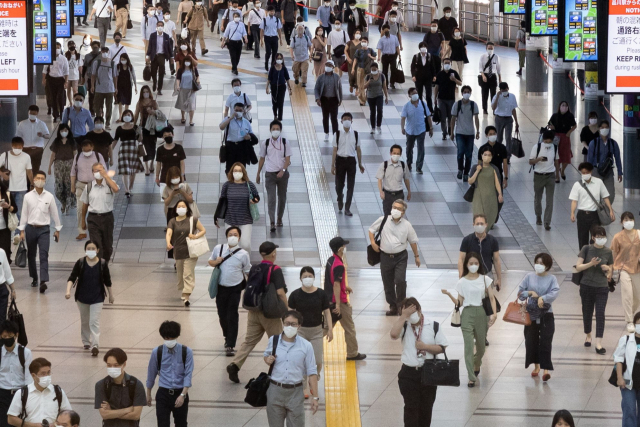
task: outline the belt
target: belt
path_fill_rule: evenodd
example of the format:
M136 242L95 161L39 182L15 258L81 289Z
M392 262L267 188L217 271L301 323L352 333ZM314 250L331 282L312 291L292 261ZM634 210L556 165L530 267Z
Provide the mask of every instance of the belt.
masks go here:
M49 224L43 225L27 224L30 226L36 228L40 228L47 227L51 226Z
M534 172L535 175L542 175L544 176L553 175L556 173L554 172L544 173Z
M403 192L403 190L391 191L384 189L382 190L385 192L393 195L398 194Z
M19 389L12 390L0 389L0 394L11 394L11 395L15 394L16 391L21 390Z
M507 119L513 117L511 116L499 116L497 115L496 117L504 118Z
M182 388L178 389L170 389L162 387L159 387L159 389L167 391L169 395L181 394L183 389Z
M578 212L582 212L586 214L593 214L598 212L595 211L590 211L582 210L578 210Z
M405 364L403 364L402 367L403 369L407 369L419 371L422 370L422 366L409 366Z
M106 216L113 215L112 211L108 211L110 212L102 213L90 212L87 214L91 215L102 216Z
M299 387L303 385L303 382L300 382L296 384L285 384L277 382L273 380L270 380L271 384L273 384L282 388L287 389L291 389Z
M406 250L405 250L398 253L391 254L381 251L381 253L383 253L391 258L395 258L396 256L400 256L407 252Z

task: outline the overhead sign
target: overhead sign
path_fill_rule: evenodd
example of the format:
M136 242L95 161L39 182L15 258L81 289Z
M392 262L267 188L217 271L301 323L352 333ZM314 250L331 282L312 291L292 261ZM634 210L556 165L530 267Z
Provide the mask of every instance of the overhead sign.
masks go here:
M0 96L25 96L29 94L29 72L28 53L29 47L27 29L27 5L26 0L20 1L0 1L0 44Z
M529 16L530 36L543 36L558 35L558 0L531 0L530 7L531 12Z
M56 10L55 14L56 24L56 38L71 38L73 34L73 17L72 2L75 0L56 0Z
M53 14L55 4L53 0L33 0L33 42L34 64L52 64L55 50L55 17Z
M566 0L564 4L564 20L562 29L564 34L563 57L564 61L597 61L598 28L597 27L598 16L597 7L597 0Z
M70 0L68 1L73 1L74 6L73 11L73 16L76 17L83 17L87 15L87 0Z
M507 15L516 14L525 14L526 12L525 0L501 0L500 4L502 13Z
M640 5L630 0L608 0L607 68L607 77L606 92L611 93L635 93L640 92Z

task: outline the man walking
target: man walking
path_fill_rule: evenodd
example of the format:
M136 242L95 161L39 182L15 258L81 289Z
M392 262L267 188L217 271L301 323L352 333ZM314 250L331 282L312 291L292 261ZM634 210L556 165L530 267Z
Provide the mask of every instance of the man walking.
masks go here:
M609 136L610 130L610 122L607 120L601 120L599 127L598 137L589 142L587 161L594 165L593 176L601 179L610 195L608 200L613 204L615 197L614 174L614 164L618 171L617 176L618 182L622 182L623 175L619 144Z
M116 64L120 63L120 58L122 54L128 54L127 50L125 46L120 43L123 37L121 33L116 31L113 36L114 38L114 44L109 46L109 51L111 60Z
M275 16L275 8L272 4L267 7L267 17L262 20L259 26L261 45L265 47L265 70L269 72L269 66L275 64L275 58L278 51L278 43L282 44L281 38L282 36L282 24L279 18Z
M495 116L495 123L498 135L497 142L502 144L504 139L509 158L511 155L510 149L513 126L515 120L515 132L519 131L518 119L516 110L518 106L515 95L509 92L509 88L507 82L501 82L499 86L500 92L493 97L491 106Z
M463 99L454 104L450 112L451 116L450 139L456 141L457 149L457 156L458 168L457 179L463 179L463 182L467 182L471 164L474 145L474 134L477 140L480 136L479 127L479 109L476 103L470 100L472 90L470 86L464 85L461 90Z
M454 29L458 27L458 24L455 18L452 17L452 11L451 7L447 6L443 8L444 16L438 20L438 30L443 34L445 39L444 44L444 48L442 53L442 57L446 58L450 56L451 50L449 43L453 37Z
M397 304L406 298L406 272L408 259L407 244L411 246L417 268L421 265L417 243L419 238L410 222L405 218L407 204L402 198L393 202L390 217L385 215L376 220L369 229L369 238L373 249L381 254L380 268L386 300L390 308L386 313L387 316L397 316L401 311ZM376 244L374 235L380 232L380 245Z
M438 30L439 22L435 19L431 21L430 32L427 32L423 38L423 42L427 49L427 53L431 54L436 74L441 68L441 55L445 49L445 37L443 33Z
M45 123L38 118L39 107L36 105L30 105L28 111L28 119L21 121L17 126L16 136L22 137L24 144L23 151L31 158L32 169L39 170L44 150L45 139L50 137L49 131Z
M546 230L551 230L550 226L553 209L554 194L556 185L555 181L559 181L560 173L558 166L558 147L553 144L554 132L547 129L542 136L544 142L535 144L532 149L529 160L531 167L534 172L534 207L537 225L542 225L542 198L543 192L546 192L546 205L544 215L544 226Z
M87 230L83 223L82 201L81 198L85 188L89 182L92 182L95 178L93 174L93 165L98 162L107 170L105 159L98 153L93 150L93 142L89 140L82 141L81 150L76 156L72 165L71 172L71 191L75 194L77 202L77 219L78 235L75 240L82 240L87 238Z
M99 34L100 44L102 47L106 47L107 30L108 31L111 19L111 15L114 10L112 0L94 0L93 7L89 19L91 22L95 14Z
M33 379L27 372L28 368L32 361L32 354L31 350L17 343L19 331L18 327L15 323L5 319L0 325L0 336L2 343L0 365L0 427L8 427L7 418L7 413L11 404L15 391L34 382Z
M120 33L124 39L126 38L127 28L127 24L129 17L129 0L112 0L115 7L116 24L115 29L116 33ZM115 37L115 32L113 36Z
M38 270L36 264L36 251L39 250L40 284L40 293L44 294L47 288L46 282L49 282L48 260L50 241L50 225L52 217L55 224L54 241L59 242L59 232L62 228L54 196L44 189L47 175L41 171L35 173L34 182L35 189L25 195L19 227L21 240L26 240L28 255L29 276L33 279L31 286L34 287L38 286Z
M209 21L207 16L207 12L201 1L195 3L195 4L185 19L184 24L188 23L188 28L191 35L191 48L195 53L196 45L196 39L199 39L201 51L201 53L204 57L208 51L205 44L204 35L205 21L206 23L206 27L209 27Z
M239 62L242 51L243 40L247 44L247 34L245 26L241 21L241 16L240 12L234 11L232 14L232 21L226 27L223 36L223 43L228 48L232 70L231 69L232 74L238 75L237 67Z
M296 17L298 10L295 0L280 0L280 16L283 23L284 21L283 27L287 46L291 45L291 39L292 35L296 22Z
M260 25L266 17L265 9L262 9L262 4L261 0L257 0L254 4L255 4L255 8L250 10L248 14L248 35L252 38L254 45L254 58L260 59Z
M347 47L346 46L350 39L346 31L342 30L342 24L340 19L336 19L334 25L334 29L327 37L327 46L328 58L332 60L336 69L337 74L341 77L342 75L341 66L346 60L345 51Z
M335 176L335 187L337 195L338 207L340 213L345 206L345 215L350 217L353 216L350 210L355 185L356 171L356 154L359 167L361 173L364 173L365 169L362 162L362 155L360 147L358 144L358 132L351 129L353 119L352 114L347 112L343 114L341 119L343 128L343 131L338 131L334 134L333 143L333 149L331 173ZM343 192L345 184L345 177L347 181L347 191L346 204L343 203Z
M29 182L33 183L33 175L31 161L29 155L23 152L24 142L21 137L17 136L12 138L11 145L12 149L4 153L4 159L0 158L0 166L6 170L0 171L0 173L5 182L9 180L9 187L10 195L15 201L18 209L16 213L20 220L22 213L23 201L26 194L30 187Z
M323 123L323 128L325 135L324 141L328 142L330 137L329 130L329 119L331 119L332 134L335 134L338 130L338 122L337 117L338 113L338 109L342 102L342 84L339 76L334 71L335 62L328 60L325 64L325 73L317 78L314 90L316 104L322 109Z
M424 161L424 142L428 124L429 137L433 137L433 127L431 117L431 112L427 107L424 101L420 99L416 89L411 87L407 92L411 100L404 105L401 114L401 126L402 134L406 135L407 163L409 171L412 171L413 151L414 145L417 145L417 157L416 166L418 174L422 174L422 168Z
M87 127L91 131L93 131L95 126L91 111L87 109L83 108L84 97L79 93L75 93L74 98L73 107L66 108L63 113L61 122L68 125L75 140L76 146L80 146L85 139L87 132ZM95 102L94 92L90 92L90 104L93 110L93 102L91 102L91 98L93 97Z
M93 40L90 45L92 50L84 55L80 84L84 84L87 89L91 87L91 70L94 62L99 62L101 58L100 43L98 40ZM90 115L95 117L95 112L93 107L94 101L94 94L89 91L88 96ZM76 96L80 95L82 101L84 101L84 96L78 94L74 94L74 108L75 106L75 100ZM72 128L73 136L77 135ZM79 108L82 108L83 104L79 104Z
M311 53L312 43L308 36L305 33L305 29L304 25L298 25L296 29L290 44L290 53L293 60L293 65L292 69L295 80L295 84L299 84L298 76L301 75L302 87L306 87L310 55Z
M165 74L165 61L166 61L173 56L173 42L170 36L164 33L164 21L158 21L156 28L156 33L150 36L147 50L146 59L148 65L151 64L151 71L153 82L152 90L157 91L158 96L162 96L163 81Z
M226 134L225 138L226 152L225 173L229 173L234 163L239 162L246 166L250 161L250 157L255 155L253 147L251 144L251 135L253 131L250 122L243 116L245 109L244 103L235 103L233 114L228 116L220 123L219 128Z
M377 46L377 58L380 58L382 65L382 71L386 78L388 86L390 82L391 89L395 89L395 82L393 79L394 74L397 69L397 62L400 52L400 44L397 36L390 34L390 28L388 24L384 24L382 27L382 35L379 40ZM391 80L389 74L389 67L391 67Z
M432 88L432 84L435 80L435 77L437 73L432 55L427 52L427 47L425 42L419 42L419 48L420 52L414 55L410 66L412 81L414 82L420 99L422 99L424 93L429 111L434 111L432 97L433 92Z
M483 112L486 116L488 114L487 105L490 92L492 100L494 99L496 92L496 87L502 82L501 78L500 61L498 56L494 52L495 46L493 42L488 42L486 46L486 52L480 57L479 66L479 71L482 81L481 87L482 91L482 102Z
M117 85L117 79L118 73L117 68L111 58L108 47L103 47L101 55L102 57L100 62L94 62L92 66L92 77L90 90L94 93L94 110L98 116L104 117L106 130L110 130L113 103ZM103 105L106 104L106 116L103 112Z
M43 68L43 85L47 86L50 92L53 103L53 113L54 123L60 120L62 112L66 103L65 98L69 72L69 65L67 59L62 52L62 47L60 43L56 43L55 58L52 64L48 65Z
M447 132L451 130L451 126L452 109L455 102L455 98L457 87L462 84L461 78L457 72L451 68L451 61L448 57L443 60L443 70L437 73L435 91L436 105L440 108L441 120L442 140L446 140Z
M145 52L147 52L149 39L154 35L157 28L157 23L163 20L162 16L156 16L156 11L155 6L151 5L147 5L147 14L141 22L141 28L144 45ZM195 51L195 46L192 45L192 46Z
M411 201L410 178L410 172L405 166L405 162L401 161L402 149L400 145L394 144L390 149L390 160L384 162L380 165L376 174L380 196L383 201L383 214L386 216L390 215L393 203L399 199L404 200L404 192L402 186L403 180L407 189L407 201Z

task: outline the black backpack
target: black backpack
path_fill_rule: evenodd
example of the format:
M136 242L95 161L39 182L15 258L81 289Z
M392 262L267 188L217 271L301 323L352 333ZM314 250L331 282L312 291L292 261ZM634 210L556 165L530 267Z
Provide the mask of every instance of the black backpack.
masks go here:
M138 380L134 376L130 376L128 381L127 379L125 385L129 390L129 395L132 406L133 405L135 394L135 392ZM107 402L110 402L113 380L111 377L106 377L104 381L104 391L105 397Z
M388 161L384 161L384 165L383 176L383 178L385 173L386 175L386 170L388 166ZM404 161L400 161L401 165L402 165L403 173L404 175L405 167L405 163Z
M433 323L434 337L436 336L439 330L439 323L434 321ZM409 324L405 322L403 329L403 332L401 336L401 340L404 339L408 325Z
M457 107L458 115L463 113L462 109L462 100L459 100L457 103ZM475 105L474 101L470 100L470 104L472 115L473 117L473 112L475 109Z
M286 139L284 138L282 138L283 148L283 157L286 157ZM265 147L265 158L267 153L270 140L272 139L270 138L266 140Z
M249 311L262 311L262 300L265 292L268 279L272 270L279 267L273 264L261 263L251 267L248 277L246 286L243 297L242 306Z
M25 420L27 416L26 407L29 391L28 386L25 386L20 389L21 391L21 400L22 408L21 412L19 416L20 419ZM60 412L61 406L62 394L62 390L60 386L54 385L55 400L58 404L58 413Z
M163 353L163 349L164 345L162 345L157 347L157 368L158 372L160 372L162 360ZM182 345L182 358L183 366L186 370L186 367L187 347L184 345Z
M18 347L18 354L20 365L22 366L23 370L23 374L26 374L25 357L25 350L24 352L25 347L17 343ZM1 350L0 352L0 363L1 361Z
M337 148L339 146L340 132L338 129L335 134L336 134L336 144ZM356 143L355 145L357 149L358 143L358 132L354 130L355 137Z

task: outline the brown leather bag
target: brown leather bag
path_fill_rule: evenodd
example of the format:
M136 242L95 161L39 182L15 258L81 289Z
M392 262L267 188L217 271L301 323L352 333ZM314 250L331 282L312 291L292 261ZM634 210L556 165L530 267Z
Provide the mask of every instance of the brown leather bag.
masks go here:
M531 326L531 321L530 316L526 309L526 305L520 304L517 299L509 303L506 309L503 317L503 321L520 325L527 326Z

